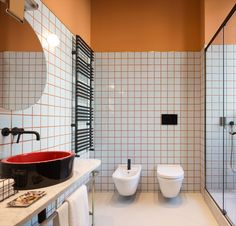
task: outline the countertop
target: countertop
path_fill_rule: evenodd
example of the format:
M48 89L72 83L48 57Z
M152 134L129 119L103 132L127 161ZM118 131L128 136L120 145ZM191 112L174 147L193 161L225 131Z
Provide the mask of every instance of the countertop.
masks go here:
M90 173L94 170L100 166L101 162L100 160L92 159L75 159L73 176L66 181L56 185L38 189L35 190L45 191L46 195L30 206L26 208L11 208L7 207L7 203L11 201L22 194L23 194L28 190L21 191L0 203L0 226L21 226L33 217L44 209L51 203L54 201L68 189L72 185L84 176Z

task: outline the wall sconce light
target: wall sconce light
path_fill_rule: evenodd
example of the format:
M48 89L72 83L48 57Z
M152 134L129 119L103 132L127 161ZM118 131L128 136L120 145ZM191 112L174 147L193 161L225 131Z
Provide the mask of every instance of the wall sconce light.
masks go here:
M55 34L49 34L47 38L47 41L50 47L57 47L60 43L60 41L57 35Z

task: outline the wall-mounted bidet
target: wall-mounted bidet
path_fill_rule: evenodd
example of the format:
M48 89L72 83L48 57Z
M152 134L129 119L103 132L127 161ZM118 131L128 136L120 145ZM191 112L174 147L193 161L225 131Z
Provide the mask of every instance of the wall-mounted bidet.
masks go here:
M161 164L157 166L157 177L160 187L161 192L165 198L172 198L177 196L179 194L182 184L184 177L184 173L183 168L179 165L171 165Z
M126 165L119 165L115 172L114 172L112 176L117 190L118 190L119 194L123 196L130 196L132 195L136 192L140 178L141 172L141 165L132 165L132 167L129 160L128 168Z

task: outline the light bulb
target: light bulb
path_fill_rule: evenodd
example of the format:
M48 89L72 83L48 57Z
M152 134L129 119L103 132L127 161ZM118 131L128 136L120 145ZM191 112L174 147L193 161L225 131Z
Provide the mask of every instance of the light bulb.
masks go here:
M60 43L60 41L57 35L55 34L49 34L47 38L47 41L50 47L57 47Z

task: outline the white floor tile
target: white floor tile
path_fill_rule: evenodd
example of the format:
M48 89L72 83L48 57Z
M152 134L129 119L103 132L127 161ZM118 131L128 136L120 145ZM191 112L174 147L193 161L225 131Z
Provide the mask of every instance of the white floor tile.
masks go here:
M202 195L198 193L183 193L178 197L171 200L164 199L160 193L139 193L135 196L130 198L121 197L116 193L95 193L95 226L216 226L218 225L203 199Z

